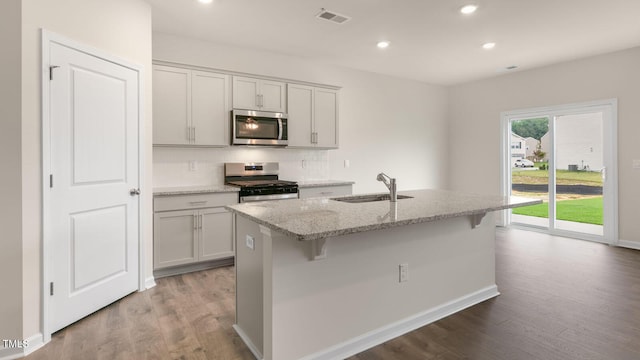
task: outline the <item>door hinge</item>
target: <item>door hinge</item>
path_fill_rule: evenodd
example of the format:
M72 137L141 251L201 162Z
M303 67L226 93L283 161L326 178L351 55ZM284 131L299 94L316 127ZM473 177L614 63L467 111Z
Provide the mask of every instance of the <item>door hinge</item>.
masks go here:
M50 188L53 188L53 176L54 175L50 174Z
M54 283L52 282L50 282L50 296L53 296L54 294Z
M53 69L58 68L60 67L58 66L49 66L49 70L50 80L53 80Z

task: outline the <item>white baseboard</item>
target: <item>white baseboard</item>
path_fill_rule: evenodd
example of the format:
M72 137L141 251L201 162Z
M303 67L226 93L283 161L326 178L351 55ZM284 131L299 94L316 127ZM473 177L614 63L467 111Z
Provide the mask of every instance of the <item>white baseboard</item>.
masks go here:
M0 360L7 360L18 359L26 356L41 348L44 344L43 336L40 332L24 340L29 345L24 348L0 348Z
M616 245L620 247L630 248L631 249L640 250L640 242L634 241L624 240L620 239Z
M148 289L152 288L156 286L155 278L152 276L145 278L145 290Z
M493 285L451 301L436 307L372 331L334 346L304 357L300 360L316 360L343 359L349 357L380 344L436 321L474 305L499 295L497 286Z
M257 360L263 360L263 357L259 350L253 343L251 340L243 330L236 324L235 323L232 327L240 337L250 350Z

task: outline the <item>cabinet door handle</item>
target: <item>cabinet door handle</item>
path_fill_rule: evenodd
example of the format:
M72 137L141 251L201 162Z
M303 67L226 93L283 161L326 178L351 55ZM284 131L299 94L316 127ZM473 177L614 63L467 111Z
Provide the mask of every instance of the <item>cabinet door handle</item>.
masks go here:
M196 141L196 127L192 127L193 135L192 139L195 144Z
M193 206L200 205L205 205L208 201L204 200L206 201L192 201L188 203Z
M315 132L315 143L318 144L318 132Z

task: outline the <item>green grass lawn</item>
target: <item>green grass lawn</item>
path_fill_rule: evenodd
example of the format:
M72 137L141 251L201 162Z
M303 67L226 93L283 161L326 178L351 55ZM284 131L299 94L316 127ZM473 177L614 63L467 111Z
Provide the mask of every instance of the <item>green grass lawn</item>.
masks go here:
M561 220L592 224L603 225L603 202L602 197L595 197L582 199L557 201L556 206L556 218ZM548 203L512 209L514 214L532 216L544 218L548 218Z

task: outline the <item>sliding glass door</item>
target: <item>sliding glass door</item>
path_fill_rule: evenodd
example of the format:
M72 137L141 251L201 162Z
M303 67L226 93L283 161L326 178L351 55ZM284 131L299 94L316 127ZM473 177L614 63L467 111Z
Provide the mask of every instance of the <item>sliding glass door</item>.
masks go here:
M505 222L546 231L556 234L609 243L617 239L616 210L617 206L615 136L615 100L605 102L562 106L549 108L518 111L503 114L503 171L503 188L505 195L530 197L543 200L543 204L517 209L506 215Z

